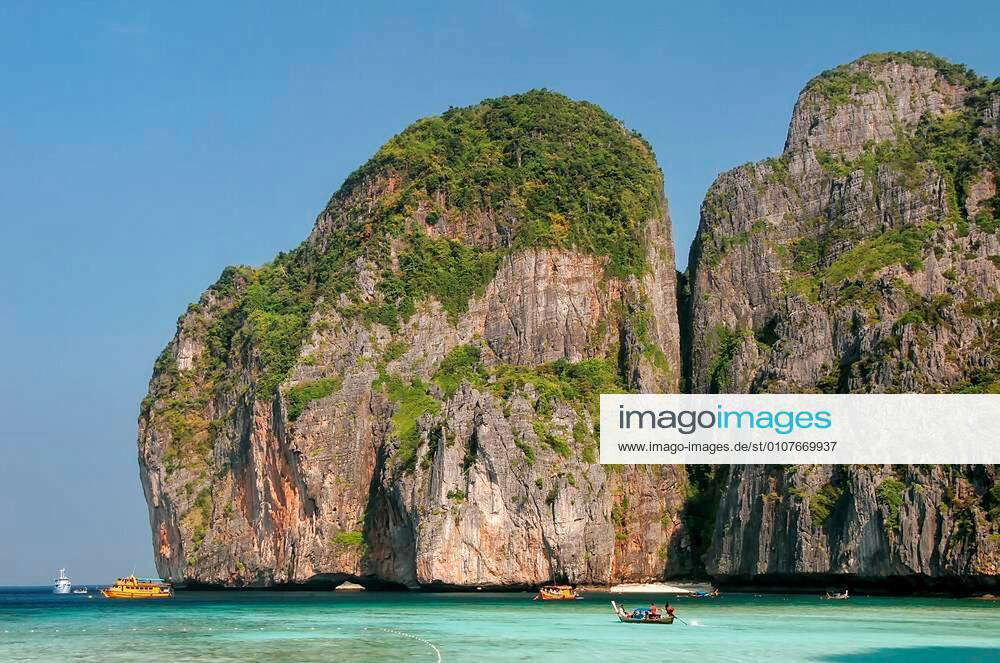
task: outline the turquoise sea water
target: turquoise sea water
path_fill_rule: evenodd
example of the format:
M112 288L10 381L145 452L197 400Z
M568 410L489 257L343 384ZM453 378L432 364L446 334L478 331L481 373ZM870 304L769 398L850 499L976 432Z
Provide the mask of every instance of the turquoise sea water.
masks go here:
M76 595L54 596L48 588L0 588L0 661L224 661L281 663L315 661L610 661L798 661L1000 661L1000 602L973 600L880 598L857 597L845 602L823 601L811 596L730 594L713 600L671 599L679 615L691 625L661 626L620 624L610 610L611 597L633 608L647 605L652 596L591 594L576 602L532 602L529 594L475 594L296 592L180 592L175 599L161 602L122 602Z

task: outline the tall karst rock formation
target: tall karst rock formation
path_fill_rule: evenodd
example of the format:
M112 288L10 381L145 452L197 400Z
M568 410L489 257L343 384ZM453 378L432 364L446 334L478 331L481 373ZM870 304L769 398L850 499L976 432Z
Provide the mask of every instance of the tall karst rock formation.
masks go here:
M997 195L1000 174L999 85L924 52L870 55L813 78L797 98L783 155L724 172L707 193L691 258L685 306L686 380L695 392L1000 392L1000 199ZM1000 491L994 466L749 466L716 471L715 482L720 497L706 569L715 577L732 582L801 582L808 577L927 587L995 587L1000 569Z
M347 180L323 210L306 242L261 268L230 267L178 321L176 334L157 361L138 424L141 479L149 507L158 571L170 580L226 586L263 586L353 579L372 586L526 586L554 579L596 583L654 578L691 571L692 547L679 517L688 479L682 467L605 469L596 463L596 394L616 390L673 391L678 387L680 368L673 247L660 170L646 142L597 107L544 91L533 91L422 119L394 138Z

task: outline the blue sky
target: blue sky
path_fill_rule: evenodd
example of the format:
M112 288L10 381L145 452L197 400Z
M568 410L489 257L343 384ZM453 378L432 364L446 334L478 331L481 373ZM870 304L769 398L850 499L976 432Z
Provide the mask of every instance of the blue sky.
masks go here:
M1000 75L999 10L996 2L814 3L626 3L430 3L403 8L392 3L160 3L0 2L0 247L0 564L0 584L46 583L62 565L80 582L107 581L122 572L154 573L147 516L137 474L134 424L154 358L173 333L176 318L229 263L259 264L302 240L332 191L388 138L419 117L496 96L542 86L600 104L649 139L664 170L680 264L684 264L704 192L720 171L780 152L795 95L810 76L870 51L925 49L994 77Z

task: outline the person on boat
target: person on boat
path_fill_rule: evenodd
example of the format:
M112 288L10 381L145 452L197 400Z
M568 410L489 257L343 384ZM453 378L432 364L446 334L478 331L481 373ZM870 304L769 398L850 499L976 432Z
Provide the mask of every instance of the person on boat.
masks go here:
M649 610L649 614L650 618L657 619L660 617L660 613L655 603L651 603Z
M667 602L665 606L665 610L668 617L673 618L674 616L674 608Z

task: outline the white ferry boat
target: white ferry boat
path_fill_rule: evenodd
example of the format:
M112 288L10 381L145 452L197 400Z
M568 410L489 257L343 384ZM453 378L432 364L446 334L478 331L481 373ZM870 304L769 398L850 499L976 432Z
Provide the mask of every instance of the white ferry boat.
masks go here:
M54 581L54 587L53 592L56 594L70 594L72 586L70 578L66 576L65 569L59 569L59 576Z

